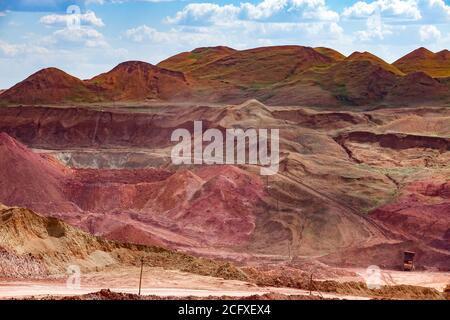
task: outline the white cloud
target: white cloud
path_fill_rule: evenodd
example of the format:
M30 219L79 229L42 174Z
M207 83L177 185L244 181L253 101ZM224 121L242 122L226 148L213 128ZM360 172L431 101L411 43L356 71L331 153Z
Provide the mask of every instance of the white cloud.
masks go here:
M419 32L420 37L421 41L439 40L441 37L441 33L439 29L436 26L432 25L425 25L420 27Z
M383 23L380 13L376 13L371 16L367 18L366 25L367 29L362 31L358 31L354 34L362 41L368 41L374 39L383 40L386 35L392 35L392 27Z
M173 29L168 31L159 31L146 25L144 25L127 30L124 34L127 39L139 43L146 43L154 45L163 44L175 44L183 46L202 46L214 44L220 44L220 41L226 41L226 36L217 32L217 29L208 28L207 30L200 27L186 29L182 27L177 29Z
M93 11L87 11L86 13L72 14L66 14L62 15L54 14L48 15L41 17L40 22L46 25L60 25L58 26L64 25L68 26L78 22L82 25L87 25L97 27L103 27L104 24L101 18L97 17Z
M20 55L29 54L46 54L50 51L42 46L38 46L30 44L13 44L0 40L0 52L1 56L9 58L15 57Z
M370 16L379 12L383 18L393 20L414 21L418 23L442 23L450 21L450 6L446 5L445 0L376 0L371 2L359 1L349 7L343 8L342 17L350 19L368 18Z
M134 41L168 42L173 41L180 41L190 47L195 45L184 41L186 38L201 46L226 44L237 48L242 47L247 48L252 46L267 45L273 43L295 44L304 43L312 43L314 39L323 43L337 39L343 36L343 29L338 24L339 14L329 9L326 5L325 0L263 0L258 3L245 2L238 5L231 4L225 5L220 5L213 3L190 3L171 17L166 17L166 22L175 26L170 32L161 32L146 26L137 27L126 32L126 37ZM202 38L205 43L198 42Z
M53 32L53 34L44 40L48 45L53 45L53 46L61 44L70 45L79 45L92 48L95 47L107 47L108 45L103 35L95 29L87 27L82 27L78 28L66 28Z
M238 20L249 21L272 21L278 18L284 21L288 20L296 22L317 21L324 21L337 22L339 19L339 14L329 9L326 5L325 0L264 0L256 4L246 2L239 5L230 4L221 6L214 3L192 3L187 5L173 16L166 19L169 23L175 24L192 25L196 25L219 24L225 22Z
M372 2L368 3L364 1L359 1L349 7L344 8L342 16L346 18L366 18L378 12L383 16L395 18L400 18L410 20L419 20L422 16L418 6L418 0L377 0Z
M170 35L168 33L160 32L153 28L147 26L147 25L143 25L138 27L130 29L125 32L125 37L135 42L142 42L146 41L159 42L168 42L172 40Z
M426 23L432 24L443 23L450 23L450 6L446 5L446 3L442 0L418 0L420 5L420 9L423 17L422 21Z
M167 17L166 19L168 23L175 24L200 25L213 24L219 22L225 22L237 19L240 9L233 5L229 5L221 6L216 4L210 3L191 3L186 6L180 11L176 13L174 17Z

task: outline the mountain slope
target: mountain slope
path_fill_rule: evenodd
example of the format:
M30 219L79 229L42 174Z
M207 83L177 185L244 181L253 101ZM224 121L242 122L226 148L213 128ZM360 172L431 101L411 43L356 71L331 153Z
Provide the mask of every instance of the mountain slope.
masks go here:
M198 48L190 52L180 53L161 62L156 66L144 62L132 61L121 63L112 70L88 80L82 81L54 68L41 70L0 95L0 104L69 104L103 102L145 102L164 101L204 103L240 104L253 98L270 105L305 105L321 107L356 106L372 106L392 104L444 103L450 99L450 52L446 50L436 53L421 48L407 55L392 65L368 52L355 52L347 57L332 49L323 47L314 48L301 46L288 45L257 48L239 51L223 46ZM428 74L405 75L420 71ZM430 77L449 77L435 81Z
M197 48L190 52L184 52L171 57L159 63L157 66L163 68L176 71L187 72L191 71L195 69L206 65L222 58L231 55L237 51L229 47L221 46L211 47Z
M430 101L442 100L450 96L450 88L446 85L431 77L427 74L423 72L412 72L401 78L397 82L392 88L386 98L386 101L402 103L418 103Z
M108 101L139 101L151 99L156 100L169 100L189 96L189 91L188 84L183 73L168 70L154 66L148 63L137 61L129 61L120 64L109 72L97 76L85 82L89 87L93 91Z
M435 53L425 48L421 47L421 48L415 50L394 62L393 65L405 73L410 73L420 71L427 73L431 77L450 77L450 51L445 50Z
M95 98L86 86L83 81L55 68L48 68L39 71L29 77L1 94L1 100L12 103L30 103L34 104L43 103L60 103L66 101L94 101Z
M344 55L337 51L333 49L324 47L317 47L313 49L315 50L323 55L327 56L335 60L336 61L341 61L345 59L346 58Z
M368 60L348 60L347 59L327 69L316 72L310 77L318 78L322 86L331 92L336 98L345 104L362 105L374 103L382 101L397 81L397 76L393 73L389 71L383 66Z
M170 100L189 96L189 85L182 73L163 69L144 62L134 61L128 61L120 64L109 72L97 76L90 80L83 81L55 68L43 69L2 93L0 101L16 104L52 104L68 102L78 102L83 103L109 101L140 101L149 99L158 100Z
M351 61L369 61L375 64L380 66L384 69L397 75L403 75L403 73L394 66L391 65L385 61L378 57L368 52L354 52L344 60Z
M293 75L300 73L313 66L332 63L332 59L317 52L313 49L308 47L294 46L277 46L273 47L264 47L240 51L215 61L205 66L196 69L191 72L192 76L201 80L214 80L229 85L249 87L262 87L272 85L286 80Z
M25 146L10 137L4 133L0 133L0 177L0 197L2 202L8 205L14 203L19 199L23 199L22 206L34 206L38 208L45 205L49 202L66 210L76 210L70 203L67 202L64 193L64 184L66 176L71 174L71 170L66 168L51 158L30 152ZM11 186L11 181L15 181L15 186Z

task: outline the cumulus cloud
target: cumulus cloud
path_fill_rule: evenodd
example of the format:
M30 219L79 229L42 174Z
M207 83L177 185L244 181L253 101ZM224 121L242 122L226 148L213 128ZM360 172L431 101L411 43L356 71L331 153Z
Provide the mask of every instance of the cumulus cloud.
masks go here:
M177 12L173 17L168 17L167 21L173 24L196 25L218 24L230 21L238 20L247 21L297 21L324 21L337 22L339 19L339 14L329 9L324 0L265 0L256 4L246 2L239 5L229 4L224 6L213 3L192 3L185 6L182 10Z
M47 25L60 25L58 26L72 24L75 22L79 22L79 24L92 26L99 27L103 27L104 24L101 18L97 17L93 11L88 11L84 13L65 14L61 15L55 14L47 15L40 18L40 23Z
M423 19L422 17L421 22L431 24L444 23L450 23L450 6L445 4L444 0L418 0L422 14Z
M49 50L41 46L34 45L30 44L14 44L6 42L2 40L0 40L0 55L4 57L10 58L26 54L46 54L50 51Z
M439 29L436 26L432 25L425 25L420 27L419 32L420 37L421 41L425 41L438 40L441 38L441 33Z
M233 5L226 5L222 6L212 3L191 3L186 6L180 11L176 13L174 17L167 17L166 21L172 24L197 25L205 25L217 23L224 23L228 21L237 20L240 10L239 8Z
M384 16L389 17L394 17L413 20L419 20L422 16L420 11L418 7L418 0L377 0L372 2L368 3L364 1L359 1L349 7L344 8L342 16L346 18L367 18L377 13L377 12Z
M327 7L325 0L263 0L258 3L248 3L219 5L215 3L189 3L173 15L165 19L169 26L170 30L164 30L146 25L138 26L125 31L122 35L128 40L149 45L165 45L191 48L196 46L227 45L237 48L245 48L263 45L286 44L311 44L315 41L324 44L342 37L344 32L339 23L339 15Z
M56 31L47 39L49 43L55 45L63 43L67 45L79 45L89 47L107 47L108 45L104 37L101 33L94 29L86 27L82 27L78 28L66 28Z
M356 36L362 41L367 41L375 39L382 40L388 35L391 35L393 32L391 26L384 24L381 18L381 16L378 12L367 18L366 24L367 28L366 30L356 32Z
M147 25L143 25L138 27L130 29L125 32L125 37L135 42L142 42L147 41L158 42L169 42L173 40L169 34L164 32L160 32L153 28L147 26Z
M424 23L432 21L435 23L441 23L450 21L450 6L446 5L445 0L376 0L371 2L359 1L349 7L343 8L342 17L349 19L357 19L366 18L378 12L383 18L390 19L394 21L402 20L403 21L414 21L418 23Z
M234 36L231 34L226 35L219 32L215 29L205 29L201 27L191 28L185 28L183 27L166 31L159 31L146 25L143 25L138 27L127 30L124 34L125 38L138 43L149 43L155 45L169 45L176 44L180 46L203 46L230 43L230 39Z

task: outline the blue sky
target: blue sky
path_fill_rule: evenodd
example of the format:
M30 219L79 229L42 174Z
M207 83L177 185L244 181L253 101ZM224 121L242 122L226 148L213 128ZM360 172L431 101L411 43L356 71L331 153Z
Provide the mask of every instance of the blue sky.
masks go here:
M362 1L322 0L203 0L71 0L19 0L12 1L0 0L0 88L7 88L42 68L57 67L75 76L85 79L110 69L119 63L128 60L139 60L156 63L174 54L203 46L224 45L239 49L273 45L291 44L332 47L346 54L356 51L369 51L391 62L418 47L423 46L435 51L450 48L450 0L366 0Z

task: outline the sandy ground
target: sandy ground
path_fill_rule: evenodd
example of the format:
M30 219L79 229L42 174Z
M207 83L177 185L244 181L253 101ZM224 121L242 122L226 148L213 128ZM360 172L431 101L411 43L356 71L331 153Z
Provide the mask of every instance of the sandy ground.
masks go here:
M231 296L238 297L256 295L261 295L272 292L288 295L310 295L309 291L287 288L259 287L249 283L190 274L177 271L169 271L158 268L148 268L143 271L142 294L146 295L169 296L193 296L202 297L213 296L217 297L224 296ZM121 270L112 270L106 273L91 273L81 275L80 288L75 288L67 285L65 277L42 280L0 280L0 299L17 298L26 298L32 296L44 296L48 295L57 296L80 295L98 291L107 288L116 292L130 293L137 294L139 282L139 268L129 268ZM320 293L325 298L352 299L369 299L366 297L360 297ZM316 291L313 295L320 295Z
M259 287L249 283L190 274L177 271L170 271L159 268L144 268L142 286L142 294L146 295L169 296L195 296L199 297L214 296L233 296L238 297L242 296L259 295L272 292L288 295L310 295L309 291L287 288ZM140 268L126 268L119 270L111 270L81 275L79 289L67 285L67 276L63 275L51 279L39 280L0 280L0 299L15 298L25 298L31 296L40 296L51 295L58 296L86 294L108 288L115 292L132 293L138 293ZM382 271L383 284L391 285L400 284L416 285L435 288L440 291L450 282L450 273L434 272L418 272ZM349 269L360 276L354 277L345 277L333 280L348 281L363 281L366 269ZM351 299L369 299L366 297L361 297L335 294L321 293L324 298Z

